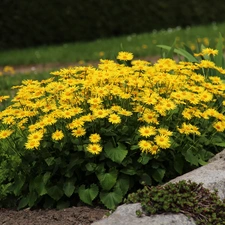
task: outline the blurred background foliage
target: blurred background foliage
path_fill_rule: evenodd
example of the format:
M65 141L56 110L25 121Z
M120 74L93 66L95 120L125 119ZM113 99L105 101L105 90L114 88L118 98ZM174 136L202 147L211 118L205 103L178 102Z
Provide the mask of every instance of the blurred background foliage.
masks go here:
M207 1L191 0L187 1L181 0L143 0L139 1L133 0L62 0L40 0L36 1L24 0L0 0L0 28L1 32L0 39L0 49L4 50L16 48L22 48L65 43L80 41L89 41L101 38L113 37L130 34L148 32L156 30L179 27L183 28L195 25L202 25L217 22L217 23L225 21L225 7L224 0L215 0L213 6L211 1Z

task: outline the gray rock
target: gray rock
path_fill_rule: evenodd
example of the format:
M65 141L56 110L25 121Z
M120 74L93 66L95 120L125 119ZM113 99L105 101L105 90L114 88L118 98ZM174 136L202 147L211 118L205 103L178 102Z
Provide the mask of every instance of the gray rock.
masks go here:
M134 204L127 204L119 206L114 213L112 213L109 217L96 222L92 223L92 225L139 225L194 225L196 224L192 218L189 219L189 218L182 214L164 214L151 216L147 216L137 217L136 212L136 210L141 210L141 206L139 202Z
M196 224L192 218L189 218L182 214L162 214L158 215L137 217L136 214L136 210L141 210L141 206L139 202L135 204L127 204L119 206L109 217L96 222L92 223L92 225L135 225L139 224L144 225L189 225L194 225ZM211 191L218 190L218 195L221 200L225 199L225 149L211 159L208 164L192 171L176 178L170 181L174 183L178 182L182 180L190 180L197 183L203 183L203 186Z

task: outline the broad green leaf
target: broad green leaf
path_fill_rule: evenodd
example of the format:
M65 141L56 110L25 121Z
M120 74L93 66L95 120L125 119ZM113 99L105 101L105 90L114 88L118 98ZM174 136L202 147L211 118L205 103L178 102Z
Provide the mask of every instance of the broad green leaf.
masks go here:
M70 181L68 181L64 183L63 188L64 194L68 197L69 197L73 194L75 189L74 182Z
M130 183L130 177L126 175L120 175L120 176L117 181L116 183L116 187L120 188L124 196L126 194L129 189Z
M161 168L157 168L152 174L153 179L158 182L160 182L158 183L162 182L162 180L165 174L165 169Z
M130 148L130 150L133 150L140 149L139 145L132 145Z
M144 165L146 165L149 161L149 160L153 158L153 156L149 154L143 153L142 153L138 160L138 162Z
M122 202L123 198L123 195L121 190L117 189L116 189L112 192L101 192L100 195L101 202L109 209L115 209L118 204Z
M129 175L133 175L137 174L137 170L133 167L131 166L127 166L127 167L119 171L122 173Z
M185 162L182 156L180 155L175 155L174 162L174 168L176 171L177 172L181 175L183 172L183 167Z
M126 149L126 146L120 143L119 142L117 147L114 147L112 143L111 142L107 142L105 146L104 145L104 150L106 154L106 156L112 160L113 161L119 163L121 163L126 156L128 152Z
M55 185L56 186L53 186L47 189L47 192L50 197L56 201L57 201L62 197L64 193L63 193L62 189Z
M117 179L118 171L114 169L107 173L97 173L97 176L101 185L101 186L103 189L104 190L110 190L115 184Z
M192 164L193 165L198 166L198 155L194 155L193 153L193 149L192 151L193 148L190 148L186 151L182 152L182 153L184 156L186 161Z
M45 177L41 175L39 175L33 179L30 184L30 188L34 187L32 188L35 189L39 196L41 196L47 193L46 186L46 184Z
M17 209L19 210L20 209L25 208L28 204L28 200L29 202L28 197L23 197L19 202Z
M86 167L87 171L91 172L95 171L95 170L97 166L95 163L88 163L84 166Z
M25 182L25 176L24 176L20 174L21 175L16 176L15 179L14 184L12 186L13 193L17 196L20 193L23 186Z
M140 182L140 183L145 182L143 183L150 186L151 184L152 186L152 180L150 176L146 173L144 173L141 175Z
M83 202L87 204L92 205L92 201L97 197L99 190L97 185L95 184L93 184L89 187L91 188L85 188L85 185L81 185L78 190L78 194L80 198Z
M28 203L29 207L33 207L35 203L35 201L36 201L38 197L36 193L33 191L29 193L27 197L28 199Z

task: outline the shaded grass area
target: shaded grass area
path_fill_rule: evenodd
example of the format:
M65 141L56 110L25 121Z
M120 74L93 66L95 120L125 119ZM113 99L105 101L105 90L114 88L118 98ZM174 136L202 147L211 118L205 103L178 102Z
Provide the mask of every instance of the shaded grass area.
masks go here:
M224 36L225 34L225 23L218 24L214 23L204 26L187 27L186 29L181 29L180 27L174 28L170 28L166 30L154 31L150 33L134 34L106 39L101 39L90 42L65 43L65 44L54 46L43 46L35 48L19 49L0 52L0 66L10 65L14 66L24 64L22 65L55 63L66 63L71 62L99 60L101 58L114 59L119 51L129 51L134 53L135 57L140 57L151 56L160 54L160 49L155 46L159 44L172 45L175 39L178 47L181 47L183 43L189 46L194 51L196 47L196 42L202 43L206 46L215 46L219 32Z

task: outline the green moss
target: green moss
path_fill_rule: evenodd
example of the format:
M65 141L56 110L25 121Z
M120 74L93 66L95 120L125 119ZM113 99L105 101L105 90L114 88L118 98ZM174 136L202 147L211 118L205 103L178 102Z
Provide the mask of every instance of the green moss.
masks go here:
M135 193L129 194L126 200L125 198L125 203L134 203L141 202L142 208L143 211L137 211L137 216L141 216L143 214L149 215L165 213L182 213L189 217L191 217L195 220L196 224L204 225L209 224L225 224L224 217L225 219L225 201L221 201L217 195L217 191L211 192L208 189L204 188L202 183L198 184L194 182L188 181L181 181L177 183L170 183L163 186L158 186L154 187L144 186L144 188L139 190Z

